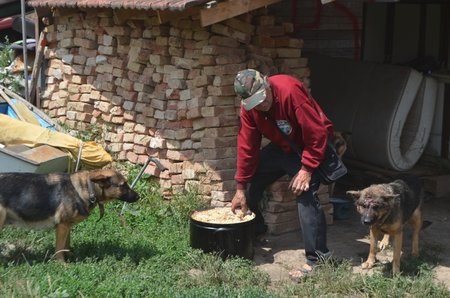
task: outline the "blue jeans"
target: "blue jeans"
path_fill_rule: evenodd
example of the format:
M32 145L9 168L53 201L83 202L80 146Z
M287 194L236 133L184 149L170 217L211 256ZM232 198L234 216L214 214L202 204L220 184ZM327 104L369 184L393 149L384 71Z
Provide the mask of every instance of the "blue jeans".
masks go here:
M264 233L267 229L259 205L265 190L268 186L286 174L288 174L291 178L297 174L301 167L300 157L296 154L287 154L280 149L277 145L270 143L262 149L259 164L255 174L251 181L248 191L247 202L250 209L256 214L255 223L255 234ZM304 244L307 261L308 265L315 265L319 257L330 253L327 247L327 227L324 213L321 207L317 194L320 184L319 176L314 172L311 179L309 191L303 193L296 198L300 223Z

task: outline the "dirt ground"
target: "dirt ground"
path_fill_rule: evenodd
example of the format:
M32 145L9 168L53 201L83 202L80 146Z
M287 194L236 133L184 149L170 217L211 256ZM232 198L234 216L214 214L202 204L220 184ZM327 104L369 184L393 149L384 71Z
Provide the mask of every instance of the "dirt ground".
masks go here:
M270 275L272 282L286 281L290 282L288 272L293 269L300 268L305 262L303 243L301 237L300 231L296 231L277 236L268 235L264 243L255 247L255 255L254 260L259 268ZM450 196L449 198L433 199L424 202L423 211L425 220L432 221L431 225L422 231L420 237L420 249L431 247L439 248L439 263L434 269L437 280L441 281L450 289L450 238ZM354 272L360 272L364 274L368 274L384 266L376 266L368 271L360 268L362 258L366 258L369 250L368 233L368 227L361 224L360 219L355 209L349 220L334 220L333 224L328 226L328 245L334 256L339 259L351 259ZM410 238L411 232L408 226L404 234L404 243L402 253L410 254L411 245ZM392 257L392 249L388 249L376 255L381 264L390 261Z

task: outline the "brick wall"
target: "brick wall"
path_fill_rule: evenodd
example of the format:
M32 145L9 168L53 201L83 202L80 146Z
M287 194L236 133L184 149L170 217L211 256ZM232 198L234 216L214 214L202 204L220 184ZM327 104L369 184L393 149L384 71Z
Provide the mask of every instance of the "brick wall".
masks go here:
M168 168L170 173L161 173L151 164L145 171L159 177L162 187L177 192L194 187L214 205L227 205L235 191L236 142L239 120L239 103L234 94L233 82L237 71L246 68L255 68L266 74L287 73L303 79L309 76L306 59L302 57L303 40L289 37L293 30L292 23L278 22L264 9L203 28L196 15L161 24L155 12L141 12L125 20L119 17L116 10L83 9L78 11L68 10L54 10L54 24L46 28L46 37L49 43L45 50L48 67L45 72L46 82L42 97L42 106L50 116L72 128L80 130L92 129L92 125L101 130L105 148L112 154L115 160L143 164L147 158L148 153L158 158Z

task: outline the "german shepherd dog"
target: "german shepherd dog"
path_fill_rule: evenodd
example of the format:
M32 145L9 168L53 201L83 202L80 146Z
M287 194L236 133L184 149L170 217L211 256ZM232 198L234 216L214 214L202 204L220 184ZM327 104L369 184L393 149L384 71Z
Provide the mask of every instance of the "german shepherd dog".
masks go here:
M125 178L115 170L95 170L93 171L82 171L71 174L63 173L38 174L34 173L0 173L0 229L7 224L31 228L56 228L56 246L55 259L65 262L64 252L69 250L70 244L70 230L72 226L86 219L98 204L101 217L104 211L104 204L115 199L127 202L136 202L139 198L138 194L129 187Z
M387 245L389 241L389 236L393 236L393 261L392 270L394 274L400 273L400 258L402 246L404 225L407 221L412 227L412 251L411 255L417 257L419 254L419 233L422 227L422 218L421 207L423 195L422 185L420 179L412 176L408 176L394 181L387 184L376 184L359 191L348 191L347 194L356 200L357 211L361 214L361 220L363 224L370 226L370 251L367 260L362 264L362 268L367 269L372 268L376 260L377 243L380 233L384 233L385 235L382 241L382 245Z

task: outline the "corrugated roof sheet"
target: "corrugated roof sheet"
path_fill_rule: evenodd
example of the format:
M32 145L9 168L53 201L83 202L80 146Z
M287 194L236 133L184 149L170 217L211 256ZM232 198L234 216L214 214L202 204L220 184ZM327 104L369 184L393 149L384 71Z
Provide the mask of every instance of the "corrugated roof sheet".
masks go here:
M154 10L180 10L211 1L209 0L28 0L27 4L33 7L62 7L73 8L77 7L82 8L102 8L125 9Z

